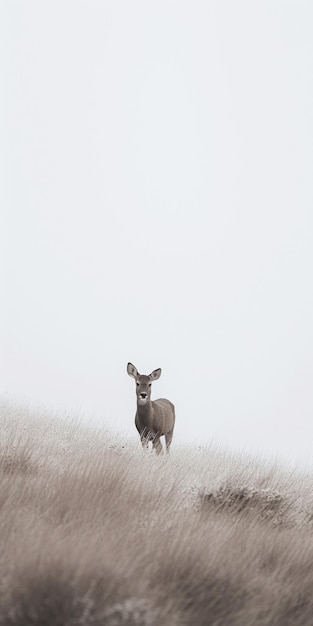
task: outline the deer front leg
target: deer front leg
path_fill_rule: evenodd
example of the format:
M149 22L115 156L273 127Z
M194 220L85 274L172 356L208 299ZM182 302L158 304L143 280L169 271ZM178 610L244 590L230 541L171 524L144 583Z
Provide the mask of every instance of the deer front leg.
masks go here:
M149 434L149 433L145 427L143 430L139 431L141 442L143 449L146 450L148 449L149 439L150 441Z
M159 435L155 435L155 436L153 439L153 448L155 451L157 455L159 455L163 453L163 449L162 444L160 440L160 436Z

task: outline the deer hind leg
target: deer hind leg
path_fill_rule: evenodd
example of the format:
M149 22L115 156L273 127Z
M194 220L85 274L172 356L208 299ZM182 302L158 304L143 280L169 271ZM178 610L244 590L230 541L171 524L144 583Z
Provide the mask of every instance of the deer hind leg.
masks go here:
M165 434L166 450L167 453L171 452L170 451L170 446L172 441L173 433L173 428L171 431Z
M155 436L153 439L153 448L155 451L157 455L162 454L163 453L163 449L162 444L160 440L160 435L155 435Z

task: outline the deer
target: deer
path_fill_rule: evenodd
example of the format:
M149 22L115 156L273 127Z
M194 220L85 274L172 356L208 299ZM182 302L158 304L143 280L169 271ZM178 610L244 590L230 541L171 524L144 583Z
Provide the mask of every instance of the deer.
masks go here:
M166 452L169 453L172 440L175 421L175 407L169 400L162 398L152 401L151 398L151 391L152 383L160 378L161 374L161 368L156 369L149 375L141 375L133 364L129 362L127 366L127 372L136 382L137 409L135 417L135 425L139 433L143 449L148 449L150 441L157 455L164 453L160 437L165 436Z

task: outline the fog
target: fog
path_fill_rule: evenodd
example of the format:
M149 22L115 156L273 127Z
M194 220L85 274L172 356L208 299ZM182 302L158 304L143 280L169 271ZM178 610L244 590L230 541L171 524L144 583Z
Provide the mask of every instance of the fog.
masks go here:
M134 382L126 375L126 364L131 360L142 374L161 366L162 378L153 384L153 397L168 397L176 404L177 422L173 444L211 441L230 448L274 454L295 461L311 460L313 427L313 245L313 121L313 5L304 1L122 1L2 1L0 23L2 91L1 156L2 256L2 358L1 392L8 397L83 416L105 428L136 437L134 426L135 400Z

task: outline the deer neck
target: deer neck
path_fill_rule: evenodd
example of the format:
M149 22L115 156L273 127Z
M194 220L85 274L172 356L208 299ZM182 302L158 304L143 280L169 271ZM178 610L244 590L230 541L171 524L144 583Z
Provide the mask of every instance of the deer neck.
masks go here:
M140 420L145 426L150 426L152 421L152 403L150 399L145 405L142 405L137 402L137 413Z

